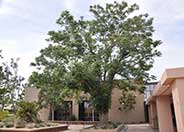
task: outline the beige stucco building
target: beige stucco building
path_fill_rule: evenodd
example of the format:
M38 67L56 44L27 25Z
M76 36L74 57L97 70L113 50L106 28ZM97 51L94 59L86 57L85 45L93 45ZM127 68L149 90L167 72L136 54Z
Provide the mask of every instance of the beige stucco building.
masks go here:
M112 92L112 99L111 108L109 109L109 113L105 116L108 116L108 120L111 121L115 122L132 123L140 123L145 122L144 101L144 94L137 94L135 109L132 110L127 112L123 112L118 109L121 106L119 102L119 99L121 95L121 91L115 88L114 88ZM85 110L84 109L84 108L80 106L84 106L87 112L91 109L87 109L87 105L88 105L86 101L83 102L83 104L78 103L75 99L70 99L72 100L67 100L71 106L67 108L71 109L71 113L70 111L69 113L76 116L77 120L91 120L91 121L95 120L99 120L100 116L96 114L95 114L93 110L91 110L91 112L93 114L91 118L85 114L82 115L86 117L82 117L81 111ZM38 96L39 90L35 88L26 88L25 91L25 100L28 101L36 101L38 100ZM43 109L39 112L41 120L48 120L50 111L48 107L47 109ZM66 119L61 117L59 120L64 120ZM67 113L63 113L66 115L67 115ZM56 120L58 120L57 118Z
M184 67L182 68L178 68L166 69L158 83L150 83L145 91L145 94L137 94L135 109L127 112L123 112L118 109L121 106L118 100L121 94L121 91L115 88L113 89L112 94L112 100L111 107L107 116L109 121L117 122L130 123L137 123L146 122L149 118L149 122L152 127L159 129L159 132L184 132ZM82 104L78 103L74 98L70 100L71 108L71 114L75 115L78 120L97 120L97 115L96 117L93 110L93 118L81 118L81 111L88 106L86 99ZM35 88L27 88L25 91L25 100L30 101L38 101L38 96L39 90ZM42 120L48 120L49 114L49 108L40 110L40 116ZM145 101L147 105L144 105ZM89 109L86 110L89 112Z
M159 128L159 132L184 132L184 68L174 68L170 69L166 69L161 78L155 89L153 90L152 95L148 98L147 102L149 111L149 119L150 125L154 128Z

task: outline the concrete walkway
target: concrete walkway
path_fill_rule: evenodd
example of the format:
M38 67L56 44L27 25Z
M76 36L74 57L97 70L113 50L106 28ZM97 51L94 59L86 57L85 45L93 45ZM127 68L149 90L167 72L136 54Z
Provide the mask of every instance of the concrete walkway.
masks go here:
M130 125L126 125L128 126L128 130L125 132L156 132L154 131L153 130L148 124L132 124ZM69 125L69 130L63 131L66 132L81 132L79 131L85 127L89 127L91 125Z
M132 125L128 125L127 124L128 128L127 132L156 132L154 131L153 130L148 124L130 124Z
M92 125L69 125L68 129L70 129L63 132L80 132L80 130L85 128L92 127Z

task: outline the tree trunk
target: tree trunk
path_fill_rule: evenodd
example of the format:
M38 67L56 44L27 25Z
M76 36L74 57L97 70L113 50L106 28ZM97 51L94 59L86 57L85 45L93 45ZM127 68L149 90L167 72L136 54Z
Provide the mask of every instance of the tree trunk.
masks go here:
M94 109L92 107L92 121L95 121L94 115L95 117L94 113Z
M2 105L1 111L4 111L4 105L5 107L4 103L0 104Z
M54 107L52 105L51 110L51 120L54 121Z
M12 103L13 113L15 116L16 114L16 110L14 102Z
M11 98L12 108L13 114L16 115L16 111L14 99L14 95L12 94L11 93Z
M100 121L102 124L106 124L108 121L108 112L106 113L102 113L100 116Z

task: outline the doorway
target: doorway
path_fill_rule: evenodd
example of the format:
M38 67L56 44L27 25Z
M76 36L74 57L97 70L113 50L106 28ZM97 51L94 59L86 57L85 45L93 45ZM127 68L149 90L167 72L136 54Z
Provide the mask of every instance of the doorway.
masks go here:
M98 112L95 111L89 101L83 101L79 103L79 120L84 121L99 121L99 116Z

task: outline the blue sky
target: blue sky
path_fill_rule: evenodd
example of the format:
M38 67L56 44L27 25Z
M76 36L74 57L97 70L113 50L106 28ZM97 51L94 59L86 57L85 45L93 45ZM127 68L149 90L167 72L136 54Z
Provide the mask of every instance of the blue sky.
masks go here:
M2 54L6 60L3 61L9 60L9 58L13 58L20 57L21 59L19 63L20 67L20 74L27 78L31 73L33 69L29 65L39 53L40 49L46 47L48 43L44 40L47 38L47 32L50 30L57 29L55 22L59 15L63 10L69 10L75 17L83 16L90 19L91 15L88 11L89 5L94 4L99 4L103 5L107 2L113 2L113 0L0 0L0 47L3 51ZM159 0L126 0L130 3L137 3L140 7L140 11L136 13L149 13L150 17L154 17L154 25L155 29L154 38L162 40L162 44L159 49L162 53L162 57L155 59L155 63L153 68L150 72L158 77L158 80L165 68L180 67L184 67L184 12L184 0L167 0L163 1Z

